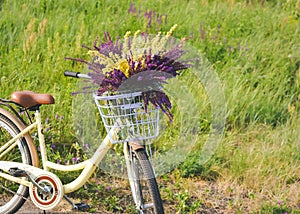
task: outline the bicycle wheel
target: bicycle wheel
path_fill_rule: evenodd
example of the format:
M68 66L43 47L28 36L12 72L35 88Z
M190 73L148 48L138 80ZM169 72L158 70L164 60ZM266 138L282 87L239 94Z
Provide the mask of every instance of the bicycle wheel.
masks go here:
M27 198L29 194L28 187L19 184L5 179L0 177L0 214L14 213L23 205ZM27 143L24 137L23 137L18 140L17 146L13 150L1 157L0 161L10 161L23 163L32 165L32 160ZM20 131L16 124L6 116L0 112L0 147L11 139L19 133Z
M138 210L139 214L153 213L158 214L163 214L164 212L163 206L155 175L151 164L148 158L148 156L144 149L140 149L134 150L131 149L130 156L130 169L132 178L130 178L132 192L137 210Z

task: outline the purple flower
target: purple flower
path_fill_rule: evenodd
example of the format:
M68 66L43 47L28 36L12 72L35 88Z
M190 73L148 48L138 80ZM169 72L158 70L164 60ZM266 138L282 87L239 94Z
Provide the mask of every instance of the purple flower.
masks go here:
M135 13L136 11L136 9L133 3L131 1L130 5L130 9L129 7L128 13Z
M148 21L148 28L152 27L151 26L152 21L151 17Z
M172 107L171 103L168 97L164 92L156 91L149 91L147 92L143 92L142 94L142 98L144 102L145 112L147 112L147 107L150 101L150 103L152 103L155 108L160 108L168 117L171 122L172 120L173 115L172 115L170 110Z

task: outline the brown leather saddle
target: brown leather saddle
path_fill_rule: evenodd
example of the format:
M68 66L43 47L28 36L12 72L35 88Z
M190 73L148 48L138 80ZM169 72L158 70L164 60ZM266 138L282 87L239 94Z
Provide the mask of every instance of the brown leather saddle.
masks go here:
M36 93L32 91L15 91L17 92L13 92L11 96L11 100L25 108L29 108L45 104L54 104L55 102L55 101L52 95L48 94L42 94Z

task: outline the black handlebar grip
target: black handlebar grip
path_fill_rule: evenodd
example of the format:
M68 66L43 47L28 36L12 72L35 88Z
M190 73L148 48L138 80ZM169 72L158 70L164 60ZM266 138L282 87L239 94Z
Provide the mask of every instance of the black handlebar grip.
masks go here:
M78 78L78 74L80 74L80 72L74 72L66 70L64 73L64 77L65 76L71 77Z

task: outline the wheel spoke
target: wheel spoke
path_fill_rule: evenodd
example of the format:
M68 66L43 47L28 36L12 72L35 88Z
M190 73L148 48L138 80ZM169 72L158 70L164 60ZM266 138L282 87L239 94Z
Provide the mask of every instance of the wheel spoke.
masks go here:
M27 200L27 198L26 198L22 195L10 189L9 189L0 183L0 187L1 187L8 192L14 194L12 195L17 195L24 199L25 200Z
M16 213L19 208L23 205L27 198L29 194L28 187L5 179L0 177L0 194L3 194L5 197L5 199L1 199L0 209L0 213ZM12 149L4 155L1 156L0 161L9 161L18 163L22 163L31 165L32 163L31 155L29 151L28 145L25 137L21 137L20 139L16 141L15 147L8 147ZM20 133L19 127L24 126L18 123L14 123L15 119L9 119L13 117L8 113L3 114L1 111L0 116L0 147L4 145L5 143L10 141L12 138Z

